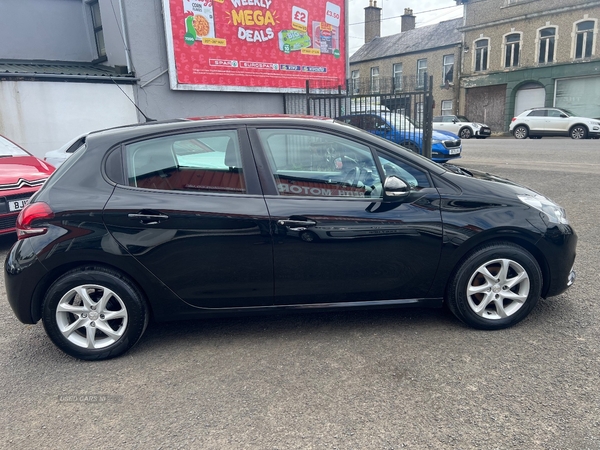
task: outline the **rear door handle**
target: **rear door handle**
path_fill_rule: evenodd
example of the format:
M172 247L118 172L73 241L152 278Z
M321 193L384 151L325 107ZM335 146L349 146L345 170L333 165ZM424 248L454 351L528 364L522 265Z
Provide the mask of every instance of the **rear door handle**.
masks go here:
M278 225L288 227L292 231L306 231L308 227L316 225L316 221L306 220L293 220L290 219L286 220L278 220L277 223Z
M148 213L140 212L138 213L132 213L127 215L131 219L136 219L140 220L140 223L148 225L154 225L159 223L163 220L170 218L168 216L160 213Z

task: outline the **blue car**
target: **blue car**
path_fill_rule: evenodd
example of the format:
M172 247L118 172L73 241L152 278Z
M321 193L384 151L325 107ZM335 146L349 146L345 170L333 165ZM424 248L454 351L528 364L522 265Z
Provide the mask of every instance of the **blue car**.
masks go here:
M370 111L366 112L355 113L337 118L339 120L370 132L381 137L394 142L423 155L423 130L419 128L406 116L400 113L387 111ZM461 139L456 135L450 132L433 130L432 139L432 160L438 162L444 162L461 157L462 148Z

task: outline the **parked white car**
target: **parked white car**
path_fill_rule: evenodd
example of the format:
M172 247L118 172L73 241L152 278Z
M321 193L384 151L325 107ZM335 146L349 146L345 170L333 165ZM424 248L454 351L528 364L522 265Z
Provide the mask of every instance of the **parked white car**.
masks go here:
M509 130L514 137L518 139L533 138L540 138L544 136L569 136L573 139L579 139L596 138L600 137L600 121L596 119L581 117L577 116L566 109L556 108L540 107L527 110L512 119Z
M65 143L65 144L58 149L47 152L43 159L57 168L65 161L80 147L84 144L86 136L90 133L85 133L80 135L79 135Z
M480 139L485 139L491 135L491 128L485 124L471 121L466 117L458 115L443 115L433 117L433 130L448 131L457 135L462 139L469 139L474 137Z

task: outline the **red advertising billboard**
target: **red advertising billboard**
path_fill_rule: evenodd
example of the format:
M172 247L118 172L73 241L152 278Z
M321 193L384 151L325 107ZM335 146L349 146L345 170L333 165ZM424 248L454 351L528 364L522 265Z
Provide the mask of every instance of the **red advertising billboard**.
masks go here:
M333 89L346 82L345 0L163 0L170 65L171 89L267 92L303 92L308 78L316 86Z

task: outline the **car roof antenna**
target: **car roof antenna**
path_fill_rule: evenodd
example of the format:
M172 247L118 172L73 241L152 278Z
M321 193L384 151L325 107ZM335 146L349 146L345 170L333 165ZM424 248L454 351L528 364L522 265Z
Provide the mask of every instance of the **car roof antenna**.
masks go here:
M146 115L138 106L127 94L111 76L111 79L113 82L121 91L134 106L145 119L146 122L153 122L157 120L152 118L151 118Z

